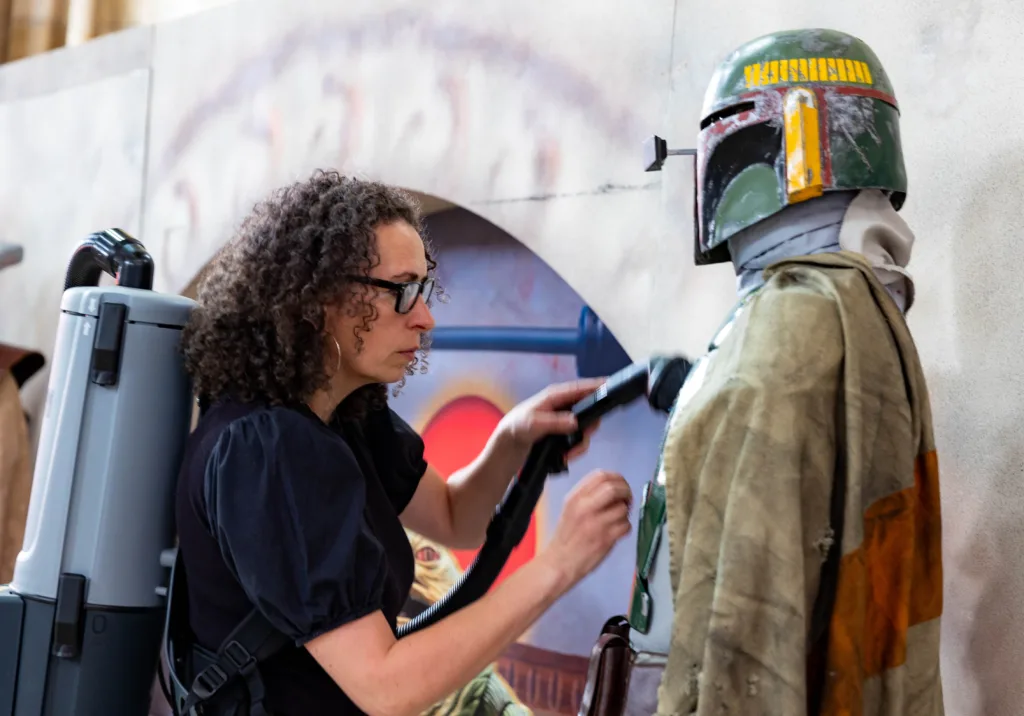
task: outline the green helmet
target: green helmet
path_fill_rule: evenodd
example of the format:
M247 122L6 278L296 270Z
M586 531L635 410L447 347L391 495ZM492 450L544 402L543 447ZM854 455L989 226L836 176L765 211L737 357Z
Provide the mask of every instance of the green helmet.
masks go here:
M727 240L734 234L782 210L785 206L817 197L826 192L871 188L886 191L895 209L900 210L906 195L907 183L899 132L899 110L889 78L874 52L860 39L834 30L810 29L780 32L758 38L736 49L718 66L705 96L696 155L695 204L696 261L699 265L730 261Z

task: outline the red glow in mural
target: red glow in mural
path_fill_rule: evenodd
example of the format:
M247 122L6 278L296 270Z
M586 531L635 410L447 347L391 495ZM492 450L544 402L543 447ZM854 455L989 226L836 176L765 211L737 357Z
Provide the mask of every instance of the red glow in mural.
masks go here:
M425 459L446 479L455 471L469 464L481 451L503 415L502 411L490 401L477 396L462 396L447 403L430 419L422 433L425 446ZM520 544L513 550L507 563L496 581L495 586L500 583L520 566L533 558L536 548L536 516L535 514ZM452 550L463 569L468 568L478 551Z

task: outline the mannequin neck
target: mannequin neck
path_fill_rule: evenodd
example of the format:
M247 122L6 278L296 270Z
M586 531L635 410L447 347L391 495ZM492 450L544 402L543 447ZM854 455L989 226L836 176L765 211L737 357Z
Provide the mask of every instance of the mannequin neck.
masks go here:
M764 283L763 270L773 263L790 257L840 251L839 234L843 219L850 204L856 196L857 191L830 193L807 201L785 207L782 211L741 231L729 239L728 244L737 276L738 293L742 296Z
M729 240L729 248L737 275L738 289L741 298L764 283L763 270L774 263L792 257L845 250L855 252L865 257L876 275L901 311L905 313L915 301L913 280L906 267L910 259L914 238L913 232L894 209L887 195L879 190L858 190L832 193L787 207L778 213L740 232Z

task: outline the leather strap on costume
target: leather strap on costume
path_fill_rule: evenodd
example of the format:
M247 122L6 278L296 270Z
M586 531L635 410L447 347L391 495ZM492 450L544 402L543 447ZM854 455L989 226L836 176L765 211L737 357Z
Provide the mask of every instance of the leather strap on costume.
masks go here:
M608 620L603 627L600 636L592 649L586 683L577 716L620 716L624 711L629 679L629 674L633 653L628 641L629 625L624 616L616 616Z

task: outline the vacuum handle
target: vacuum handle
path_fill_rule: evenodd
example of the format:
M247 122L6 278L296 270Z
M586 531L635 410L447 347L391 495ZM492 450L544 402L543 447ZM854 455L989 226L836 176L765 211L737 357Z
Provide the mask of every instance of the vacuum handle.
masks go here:
M646 396L651 407L659 411L668 412L673 402L692 366L691 362L681 357L663 357L659 356L648 361L635 363L615 373L598 389L571 408L577 419L578 429L574 434L563 438L566 452L582 441L584 431L602 417L617 408L627 405L642 396Z
M151 290L153 285L154 269L153 259L141 242L119 229L113 228L91 234L81 242L74 252L67 268L64 290L81 286L96 286L103 272L115 278L118 286Z
M576 417L579 428L583 430L614 409L627 404L646 394L648 381L649 367L648 363L635 363L611 375L599 388L573 406L572 411Z

